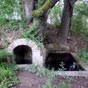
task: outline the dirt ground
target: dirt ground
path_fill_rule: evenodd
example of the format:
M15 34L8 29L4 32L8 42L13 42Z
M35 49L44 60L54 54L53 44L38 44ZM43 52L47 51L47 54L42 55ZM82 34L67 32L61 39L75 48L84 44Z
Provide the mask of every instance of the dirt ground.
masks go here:
M38 77L34 74L27 71L25 71L19 70L18 73L19 85L18 83L17 88L42 88L43 84L45 84L45 80L46 81L45 77Z
M38 77L34 74L30 72L26 71L19 70L18 73L19 84L18 84L16 88L42 88L43 86L46 82L47 78L45 77ZM63 82L69 85L69 88L88 88L88 78L82 77L71 77L67 78L59 76L56 76L53 80L53 85L57 85L61 82L62 83Z

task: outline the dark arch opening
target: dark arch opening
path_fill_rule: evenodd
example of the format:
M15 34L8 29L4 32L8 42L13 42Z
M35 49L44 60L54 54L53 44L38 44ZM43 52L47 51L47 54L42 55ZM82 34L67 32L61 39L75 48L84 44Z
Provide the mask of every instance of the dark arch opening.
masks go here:
M84 70L77 62L74 58L70 53L48 53L47 57L46 57L44 65L46 69L47 67L49 70L53 70L52 69L56 71L58 70L71 71L75 71Z
M32 50L29 46L25 45L20 45L16 47L13 51L13 52L15 56L15 59L14 57L16 64L32 64Z

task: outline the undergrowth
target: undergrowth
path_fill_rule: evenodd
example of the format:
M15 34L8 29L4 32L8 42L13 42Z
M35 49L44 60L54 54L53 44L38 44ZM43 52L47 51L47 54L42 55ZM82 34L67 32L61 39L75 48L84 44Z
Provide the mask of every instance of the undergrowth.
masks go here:
M0 63L4 62L8 62L13 61L11 59L13 55L10 53L5 49L1 50L0 51Z
M87 48L83 48L81 51L81 52L78 53L78 54L82 61L86 63L87 65L88 63L88 53L86 49Z
M70 88L70 87L69 83L61 82L61 81L57 83L59 84L54 85L53 80L54 82L55 75L53 69L50 73L50 70L47 74L47 77L46 82L43 86L42 88Z
M21 32L22 36L25 38L33 40L37 45L41 45L41 39L39 37L40 31L41 33L40 29L38 29L36 28L38 21L36 21L32 24L31 25L31 26L27 28L28 27L24 28L26 27L22 27ZM23 22L23 24L24 24L24 23Z
M15 64L1 63L0 64L0 88L12 88L12 86L14 86L18 83L16 75L16 70L15 72L16 69Z
M4 50L0 50L0 58L9 57L11 57L13 55L10 53L5 49Z

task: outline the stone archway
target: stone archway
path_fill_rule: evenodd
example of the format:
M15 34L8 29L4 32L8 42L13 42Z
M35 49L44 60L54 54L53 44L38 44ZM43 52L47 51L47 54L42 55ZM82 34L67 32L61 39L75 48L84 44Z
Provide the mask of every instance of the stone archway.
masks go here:
M28 39L24 39L23 37L22 39L18 39L13 42L9 45L9 47L7 48L8 52L13 53L13 54L17 54L18 52L21 52L22 53L21 50L23 50L22 48L23 48L23 46L27 48L29 47L31 49L32 52L32 61L34 64L37 64L37 65L43 65L43 54L41 54L41 51L40 48L37 46L37 44L33 41ZM21 50L16 50L16 49L18 49L19 46ZM27 49L24 49L24 52L26 52ZM15 50L15 51L14 51Z

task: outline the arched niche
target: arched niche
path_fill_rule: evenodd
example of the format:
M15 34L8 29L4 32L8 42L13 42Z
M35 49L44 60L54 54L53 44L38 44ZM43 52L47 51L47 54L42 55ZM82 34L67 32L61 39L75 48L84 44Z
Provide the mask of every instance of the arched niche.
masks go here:
M33 58L31 59L32 63L37 64L37 65L43 65L43 61L44 59L43 59L43 54L41 54L41 50L40 47L38 47L38 45L35 42L29 39L24 39L24 38L18 39L14 41L9 45L9 47L7 48L8 52L13 53L15 55L15 59L17 59L18 57L21 57L22 53L23 53L23 57L25 60L26 58ZM33 55L30 57L31 54ZM31 54L28 53L31 53ZM23 52L22 52L23 51ZM17 55L18 54L18 55ZM23 60L23 59L22 59ZM28 60L29 60L29 59ZM19 60L18 61L19 61Z

